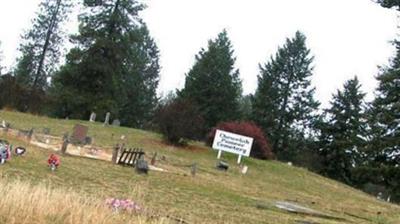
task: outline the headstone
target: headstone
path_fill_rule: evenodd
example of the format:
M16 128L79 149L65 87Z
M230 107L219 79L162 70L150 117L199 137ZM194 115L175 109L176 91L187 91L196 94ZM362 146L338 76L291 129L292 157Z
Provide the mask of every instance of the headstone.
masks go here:
M142 173L147 174L149 169L149 167L147 161L146 162L142 156L137 162L136 165L136 170L138 173Z
M88 127L80 124L76 124L74 127L73 132L71 138L71 142L74 143L78 144L82 144L86 142L87 138Z
M118 119L114 119L112 123L113 126L120 126L120 121Z
M246 174L248 170L248 166L243 166L241 170L242 175L243 174Z
M4 120L3 119L1 126L2 127L4 132L7 132L10 127L10 123L8 123Z
M229 167L229 166L226 162L222 161L218 161L217 165L217 169L224 171L227 171Z
M96 113L92 112L90 116L89 122L90 121L91 122L95 122L96 118Z
M67 149L69 143L67 138L64 138L63 141L61 148L61 153L64 154L66 153Z
M383 196L382 192L379 192L377 196L378 201L379 200L383 200Z
M111 114L109 113L111 112L107 112L106 115L104 123L104 125L109 125L110 117Z

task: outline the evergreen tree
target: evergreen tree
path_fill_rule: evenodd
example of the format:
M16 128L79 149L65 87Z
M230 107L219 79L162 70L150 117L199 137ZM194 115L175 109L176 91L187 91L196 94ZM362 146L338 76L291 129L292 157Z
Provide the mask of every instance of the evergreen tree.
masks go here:
M121 91L122 89L121 95L126 98L120 101L121 109L120 111L121 121L126 125L134 127L142 127L152 120L158 101L156 90L158 85L160 68L159 61L159 51L154 41L150 36L146 26L144 26L138 30L138 39L136 43L132 43L130 54L131 61L127 65L127 71L125 71Z
M369 139L367 147L366 156L363 166L357 170L356 177L360 185L368 183L384 186L390 195L393 201L400 202L400 182L398 178L400 175L400 89L400 43L395 41L397 51L395 56L388 67L382 69L380 73L377 77L378 83L378 87L376 91L375 98L371 105L368 115L369 119Z
M269 62L262 66L260 64L260 73L258 77L258 87L253 98L253 110L252 114L253 120L262 127L271 142L274 152L278 159L291 160L295 158L297 151L305 148L307 133L310 129L316 116L315 112L319 104L313 97L315 89L311 87L312 66L313 58L310 54L310 50L306 46L306 38L301 32L296 32L295 37L291 39L287 39L284 47L279 47L275 57L272 57Z
M361 86L356 76L355 78L347 81L344 85L343 91L338 90L332 99L330 108L325 110L325 121L319 125L320 131L320 147L319 152L323 159L323 168L322 173L330 177L344 182L350 184L352 183L352 179L351 171L362 163L362 154L364 150L366 138L366 122L364 110L365 106L364 100L365 94L360 91Z
M383 69L381 73L377 77L378 82L379 82L375 98L372 104L371 116L374 122L373 122L375 141L376 146L379 146L379 154L376 154L379 161L391 165L395 165L400 163L400 42L396 42L397 53L396 57L392 60L390 67Z
M47 87L47 80L51 75L59 61L60 53L60 48L63 38L62 28L63 22L67 19L72 5L71 1L61 0L45 0L40 3L36 18L32 22L32 26L23 36L23 42L20 47L21 55L17 62L15 72L18 82L26 88L28 88L34 91L44 91Z
M252 96L250 93L249 95L245 95L240 97L239 99L239 103L240 119L244 121L248 121L251 120L252 108Z
M233 56L233 51L231 43L225 30L217 35L219 36L214 40L209 40L207 50L203 49L196 56L196 61L194 65L186 76L185 87L179 94L182 97L191 100L200 107L200 112L205 120L206 129L212 128L219 122L238 119L239 107L238 101L242 91L241 84L239 77L239 71L233 67L236 59Z
M94 111L103 116L110 111L114 118L120 118L122 124L137 127L142 126L151 115L157 102L156 93L159 76L159 52L145 25L137 14L145 7L136 0L105 0L100 4L91 4L87 1L87 6L90 10L79 17L80 25L79 35L72 37L77 47L71 50L68 56L66 65L62 67L54 81L52 92L57 100L56 107L56 115L85 119Z
M376 1L380 4L381 4L381 6L388 8L397 7L397 10L400 10L400 1L398 0L380 0Z

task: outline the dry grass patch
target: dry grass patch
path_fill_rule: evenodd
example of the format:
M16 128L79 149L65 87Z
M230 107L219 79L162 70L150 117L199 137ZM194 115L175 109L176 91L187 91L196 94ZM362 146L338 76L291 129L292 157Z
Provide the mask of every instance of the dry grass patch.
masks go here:
M57 189L52 188L43 184L33 185L18 181L5 182L4 179L0 182L0 193L1 197L0 204L0 223L19 224L51 223L56 224L66 223L89 224L108 223L112 224L125 223L167 223L163 220L151 221L137 214L130 214L122 212L114 212L105 205L104 201L97 198L91 197L61 188Z

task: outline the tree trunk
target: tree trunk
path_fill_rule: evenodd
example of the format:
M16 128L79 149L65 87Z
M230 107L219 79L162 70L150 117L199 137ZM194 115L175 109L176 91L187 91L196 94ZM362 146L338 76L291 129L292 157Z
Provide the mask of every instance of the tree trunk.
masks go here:
M36 89L37 83L39 79L40 75L41 71L42 73L44 63L46 56L46 54L50 44L50 39L53 33L54 26L56 25L57 15L58 15L61 3L61 0L57 0L57 3L55 11L53 13L49 27L47 31L46 36L45 42L41 53L38 67L35 74L35 78L32 87L32 89Z

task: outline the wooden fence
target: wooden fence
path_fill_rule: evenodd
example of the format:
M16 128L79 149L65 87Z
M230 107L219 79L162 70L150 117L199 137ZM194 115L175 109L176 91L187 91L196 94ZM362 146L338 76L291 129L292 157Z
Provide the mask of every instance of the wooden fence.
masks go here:
M134 167L135 167L137 161L143 156L144 156L145 152L142 151L144 150L137 148L132 148L128 149L124 148L122 152L120 158L119 156L118 164L131 166Z

